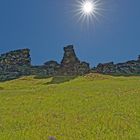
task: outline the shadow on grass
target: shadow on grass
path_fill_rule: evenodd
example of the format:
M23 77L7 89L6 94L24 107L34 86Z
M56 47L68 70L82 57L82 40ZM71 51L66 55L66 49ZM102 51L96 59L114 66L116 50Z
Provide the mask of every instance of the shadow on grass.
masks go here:
M39 79L52 78L52 80L51 81L46 83L47 84L60 84L66 82L67 82L76 78L78 76L53 76L55 77L44 75L34 75L34 79ZM88 74L94 74L107 75L105 76L109 75L107 76L121 77L119 76L127 77L131 77L136 76L140 77L140 74L116 74L118 73L114 74L111 74L107 73L109 74L101 73L92 72ZM3 82L9 81L21 78L21 77L25 77L23 76L19 76L15 77L10 77L9 79L9 76L6 80L6 78L0 78L0 83ZM25 76L29 76L31 75L27 75ZM2 90L1 86L0 89L1 90ZM91 77L92 79L92 76Z
M34 79L40 79L51 78L51 76L43 75L36 75L35 74Z
M2 87L0 87L0 90L4 90L4 88Z
M55 76L57 77L52 77L52 80L50 82L44 83L47 85L55 84L59 84L63 83L68 82L76 78L76 76Z
M53 76L55 77L49 76L45 76L41 75L43 76L36 76L33 78L38 79L52 78L50 82L45 83L45 85L58 84L59 84L63 83L68 82L76 78L78 76Z

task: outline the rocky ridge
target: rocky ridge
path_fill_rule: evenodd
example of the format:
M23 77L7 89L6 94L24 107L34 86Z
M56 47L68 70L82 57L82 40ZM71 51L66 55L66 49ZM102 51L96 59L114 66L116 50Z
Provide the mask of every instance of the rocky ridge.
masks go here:
M31 65L30 49L23 49L12 51L9 52L1 55L0 58L0 81L15 79L21 76L23 76L34 75L43 77L44 76L70 76L83 75L89 72L90 70L89 64L85 62L81 62L77 57L75 53L74 49L72 45L70 45L64 48L64 55L62 60L60 64L54 60L45 62L44 64L39 66L35 66Z
M73 45L69 45L65 47L64 48L64 55L62 59L61 63L59 63L53 60L45 62L43 65L35 66L31 64L30 50L28 49L22 49L13 51L0 55L0 81L4 81L18 78L22 76L35 75L40 77L57 76L73 76L84 75L91 72L113 75L140 75L140 57L139 55L137 60L133 60L122 63L115 64L112 62L107 63L103 64L98 64L97 67L90 69L89 63L80 61L76 55Z
M140 57L138 57L138 60L133 60L122 63L114 64L113 62L102 64L101 63L95 68L94 69L95 72L104 74L117 75L140 75Z

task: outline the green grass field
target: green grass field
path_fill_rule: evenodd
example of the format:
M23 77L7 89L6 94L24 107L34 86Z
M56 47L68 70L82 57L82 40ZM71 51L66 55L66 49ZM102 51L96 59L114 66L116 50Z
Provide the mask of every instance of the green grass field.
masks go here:
M16 80L0 83L0 140L48 140L48 136L54 136L58 140L140 140L140 77L115 77L99 75L95 74L96 75L91 74L84 77L59 77L42 79L30 77L24 77Z

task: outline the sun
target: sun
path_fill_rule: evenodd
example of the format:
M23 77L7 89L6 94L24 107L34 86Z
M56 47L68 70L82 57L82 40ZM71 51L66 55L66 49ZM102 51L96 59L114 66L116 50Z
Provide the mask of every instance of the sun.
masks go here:
M99 21L99 19L102 15L104 9L103 6L103 0L77 0L77 4L75 4L75 16L77 17L78 21L79 22L83 22L81 23L85 22L89 24L90 23L94 23L98 21Z
M96 6L93 2L89 1L85 1L82 6L82 9L85 14L93 14L91 13L95 10Z

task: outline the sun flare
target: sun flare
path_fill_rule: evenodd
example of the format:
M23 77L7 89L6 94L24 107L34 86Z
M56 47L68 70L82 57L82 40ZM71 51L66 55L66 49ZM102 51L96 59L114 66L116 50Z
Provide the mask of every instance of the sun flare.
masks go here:
M82 6L83 12L86 14L90 14L94 11L92 10L95 10L95 4L89 1L85 1Z
M75 8L75 14L77 17L78 21L82 22L82 23L86 21L88 24L91 23L96 23L94 22L99 21L99 17L102 16L102 11L104 10L103 8L103 4L102 0L78 0Z

